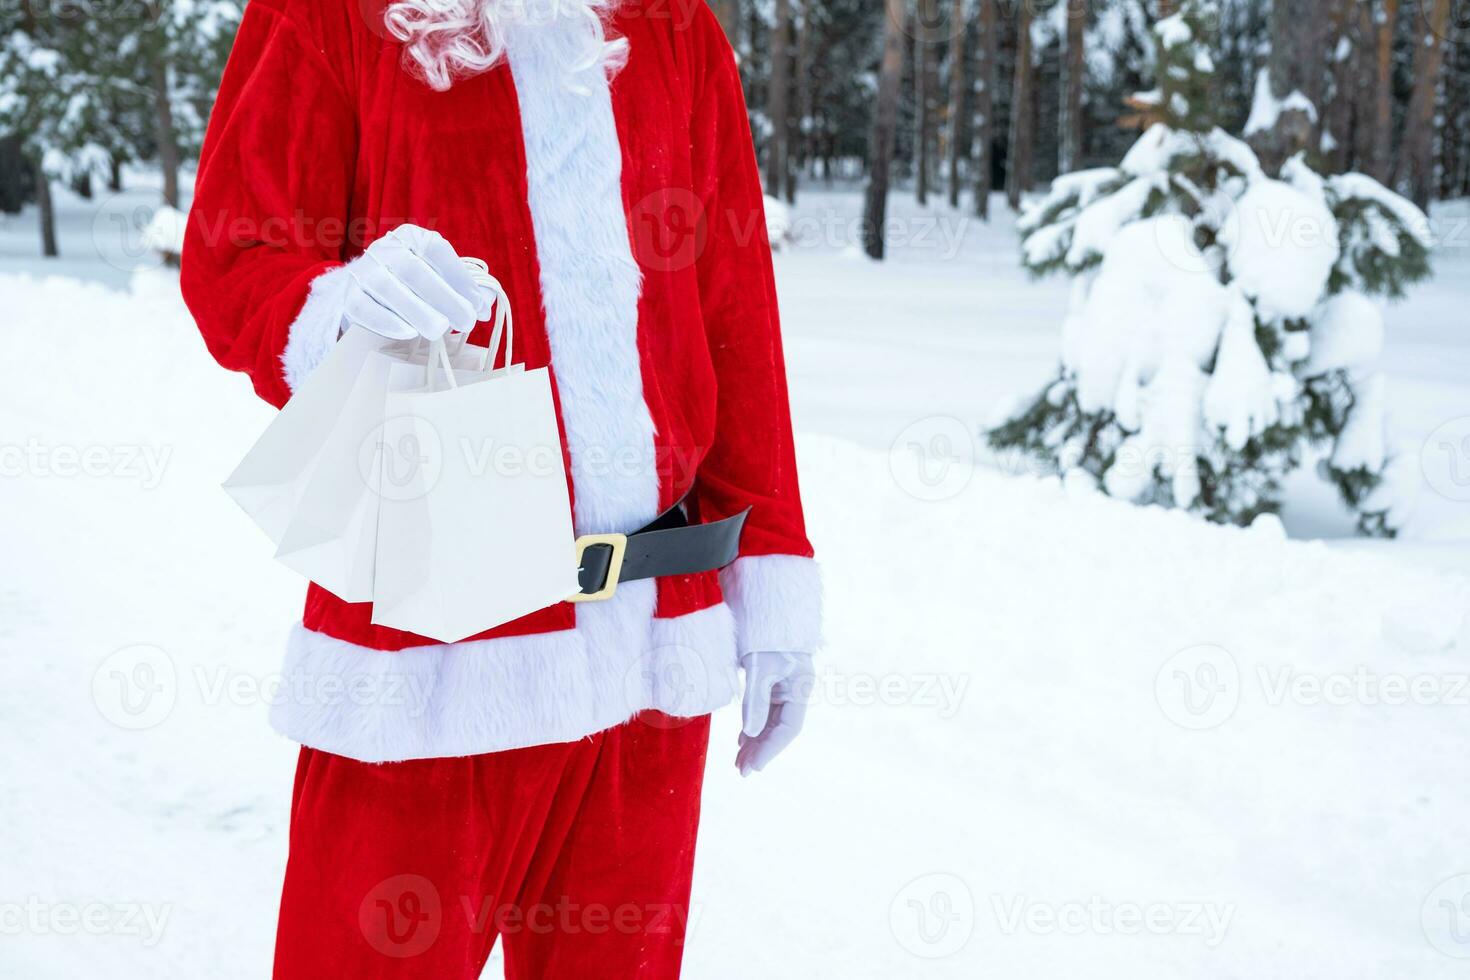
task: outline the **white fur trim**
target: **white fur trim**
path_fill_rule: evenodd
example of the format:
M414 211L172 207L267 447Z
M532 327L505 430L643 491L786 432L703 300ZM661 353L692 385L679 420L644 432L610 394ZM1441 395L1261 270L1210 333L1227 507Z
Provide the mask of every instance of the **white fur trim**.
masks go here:
M419 647L393 652L368 649L297 626L292 634L281 685L271 709L271 724L278 732L304 745L367 762L460 756L573 740L615 726L650 707L677 717L698 717L733 701L739 693L731 614L727 606L717 605L679 618L647 620L639 641L604 629L616 619L588 617L575 630ZM613 600L596 605L609 609L636 586L652 592L652 581L628 582Z
M307 298L299 314L290 326L286 345L281 357L284 380L294 392L326 357L339 338L350 275L344 266L319 275L311 283Z
M751 652L814 652L821 647L822 591L818 566L813 559L787 555L763 555L740 558L720 572L721 587L735 616L738 652L742 655Z
M579 533L625 532L643 525L658 513L660 483L655 458L654 426L644 398L638 339L638 304L642 277L632 252L622 194L621 152L608 81L600 63L569 75L568 67L582 50L585 12L563 4L550 22L507 24L507 56L516 87L527 163L528 201L534 230L546 327L570 459L576 527Z

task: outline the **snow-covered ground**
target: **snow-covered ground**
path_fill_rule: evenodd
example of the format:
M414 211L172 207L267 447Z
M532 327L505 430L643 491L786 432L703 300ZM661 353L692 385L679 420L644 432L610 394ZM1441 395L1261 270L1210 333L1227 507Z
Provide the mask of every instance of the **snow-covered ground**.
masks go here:
M1470 238L1465 207L1442 209L1436 280L1388 313L1387 365L1401 434L1425 450L1427 490L1406 541L1365 543L1343 538L1350 523L1308 477L1294 487L1286 522L1237 531L1120 503L991 465L975 436L993 406L1051 374L1066 286L1026 280L1006 216L990 225L894 196L894 255L881 267L855 256L857 196L811 191L791 216L794 241L777 258L806 500L828 584L829 646L808 731L789 755L748 781L734 774L735 714L721 714L712 751L687 975L695 980L1027 977L1428 979L1462 977L1470 954L1470 782L1463 777L1470 743L1470 427ZM129 216L146 192L96 206L64 199L61 266L35 261L31 216L0 220L0 659L7 677L0 689L0 978L267 976L295 750L265 727L266 701L302 588L217 486L269 417L245 383L209 362L164 269L133 276Z

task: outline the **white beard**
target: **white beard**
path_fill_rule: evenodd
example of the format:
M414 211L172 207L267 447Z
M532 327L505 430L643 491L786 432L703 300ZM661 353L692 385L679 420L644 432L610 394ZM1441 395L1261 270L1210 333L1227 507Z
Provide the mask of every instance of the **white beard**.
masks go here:
M607 39L604 21L620 0L396 0L387 6L383 16L389 34L405 45L405 63L436 90L447 90L459 79L479 74L495 66L504 58L509 37L531 29L565 31L577 39L570 47L569 73L579 74L597 65L612 73L626 60L626 41Z

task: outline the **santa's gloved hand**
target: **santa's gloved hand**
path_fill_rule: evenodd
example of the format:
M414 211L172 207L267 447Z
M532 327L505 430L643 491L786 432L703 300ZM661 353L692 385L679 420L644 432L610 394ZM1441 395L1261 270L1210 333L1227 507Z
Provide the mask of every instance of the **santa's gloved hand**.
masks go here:
M743 727L736 764L742 776L761 770L793 741L801 731L815 680L812 657L809 653L753 652L744 655L740 660L746 676L743 703Z
M346 324L356 324L389 339L406 340L420 336L434 341L450 331L469 332L480 320L488 318L492 307L492 293L477 286L468 267L442 235L415 225L402 225L371 244L363 254L345 266L351 280L342 313Z

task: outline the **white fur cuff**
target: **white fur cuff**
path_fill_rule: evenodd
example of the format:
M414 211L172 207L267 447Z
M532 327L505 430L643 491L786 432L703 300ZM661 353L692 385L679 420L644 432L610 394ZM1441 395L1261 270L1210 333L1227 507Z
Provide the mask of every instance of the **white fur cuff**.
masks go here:
M738 652L742 655L749 652L815 652L821 645L822 591L818 567L814 559L788 555L763 555L740 558L719 573L722 589L736 619Z
M345 266L328 271L313 280L302 310L291 324L286 345L281 357L284 380L294 392L326 357L339 337L348 288L351 278Z

